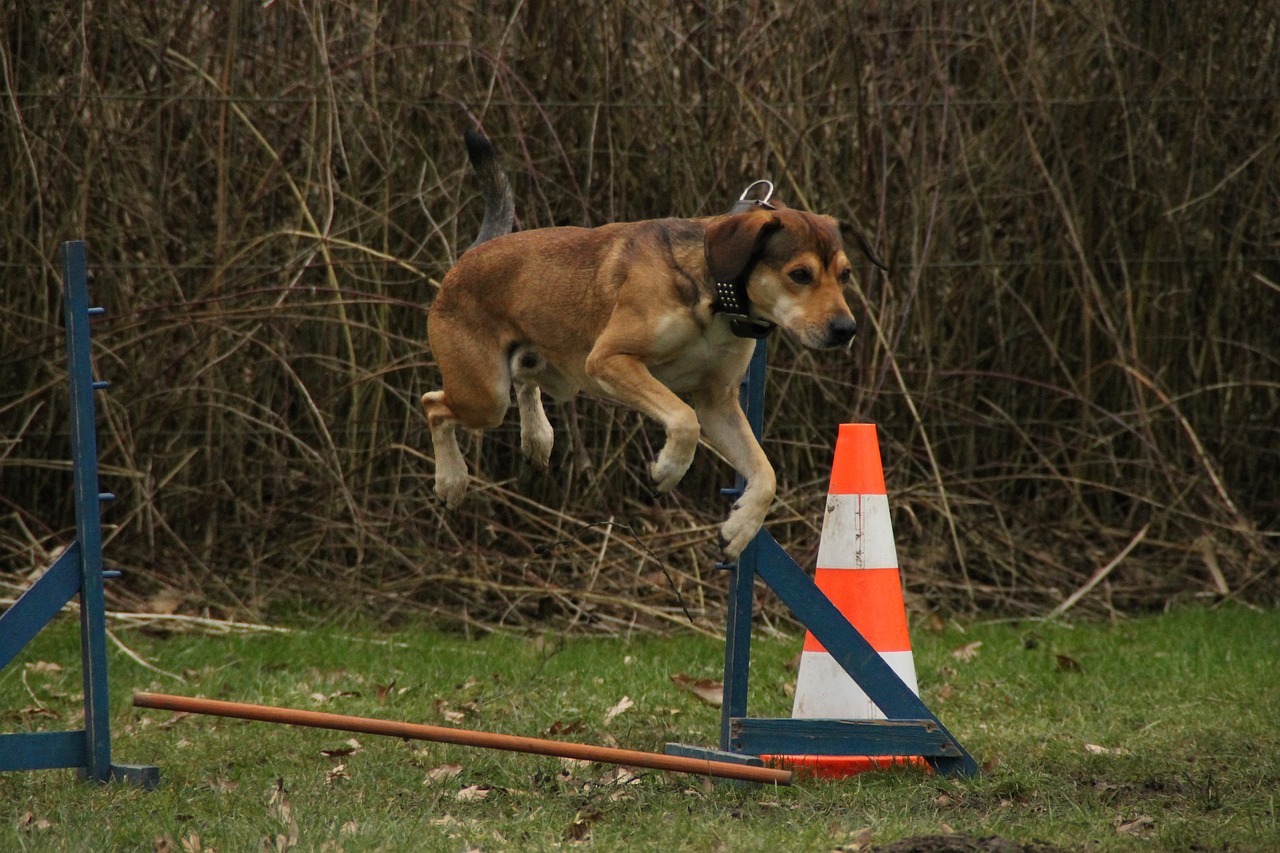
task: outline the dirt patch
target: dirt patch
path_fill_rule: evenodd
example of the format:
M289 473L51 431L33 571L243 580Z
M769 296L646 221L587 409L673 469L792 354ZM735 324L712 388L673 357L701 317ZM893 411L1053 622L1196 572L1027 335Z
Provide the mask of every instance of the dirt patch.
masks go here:
M1063 853L1062 848L1041 842L1022 843L997 836L989 836L977 838L964 835L927 835L902 839L886 844L875 844L869 849L874 853Z

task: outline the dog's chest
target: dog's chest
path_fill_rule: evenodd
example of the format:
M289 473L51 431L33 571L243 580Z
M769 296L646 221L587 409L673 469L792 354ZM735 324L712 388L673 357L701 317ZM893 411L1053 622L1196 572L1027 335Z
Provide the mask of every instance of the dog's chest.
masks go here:
M723 333L713 327L702 334L691 338L666 358L649 365L650 372L657 380L675 392L680 393L737 383L745 373L754 349L754 342Z

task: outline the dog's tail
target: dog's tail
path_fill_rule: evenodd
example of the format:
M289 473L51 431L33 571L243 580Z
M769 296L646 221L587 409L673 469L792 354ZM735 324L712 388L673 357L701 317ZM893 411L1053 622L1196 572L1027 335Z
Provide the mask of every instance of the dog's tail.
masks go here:
M496 153L488 138L476 130L468 129L464 136L469 158L480 184L485 205L484 218L478 235L471 248L496 237L510 233L513 229L515 214L513 193L507 176L500 164Z

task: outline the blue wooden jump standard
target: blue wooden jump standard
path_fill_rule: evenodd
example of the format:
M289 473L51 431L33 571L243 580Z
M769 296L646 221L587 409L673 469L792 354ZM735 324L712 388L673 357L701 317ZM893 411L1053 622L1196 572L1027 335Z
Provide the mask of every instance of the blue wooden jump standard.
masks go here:
M70 417L73 482L77 537L17 601L0 616L0 669L8 665L71 600L79 595L84 705L84 729L68 731L0 734L0 771L77 768L82 778L103 782L121 779L151 789L159 782L159 770L153 766L113 764L111 759L105 625L104 578L119 576L119 572L103 570L100 503L115 499L113 494L100 491L94 392L106 388L109 383L92 379L90 318L105 313L105 309L88 305L86 248L83 240L64 243L61 249L70 392Z
M891 756L923 758L935 771L948 776L974 776L980 771L976 762L945 727L766 530L762 529L734 563L716 565L728 573L730 591L724 665L724 692L719 749L668 743L666 753L761 765L760 756ZM753 718L747 716L748 683L754 579L764 581L888 718L884 720ZM762 438L767 338L759 337L741 392L744 411L758 440ZM734 488L721 491L734 500L742 494L746 482L739 474ZM746 192L734 212L741 211Z

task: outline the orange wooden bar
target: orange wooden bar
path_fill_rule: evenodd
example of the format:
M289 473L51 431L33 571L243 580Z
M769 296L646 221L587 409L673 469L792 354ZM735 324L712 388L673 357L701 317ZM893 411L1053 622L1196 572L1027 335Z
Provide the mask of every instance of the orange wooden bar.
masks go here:
M769 784L790 785L792 773L786 770L631 750L436 726L391 721L303 710L154 693L135 693L132 702L137 707L193 713L464 745L703 775Z

